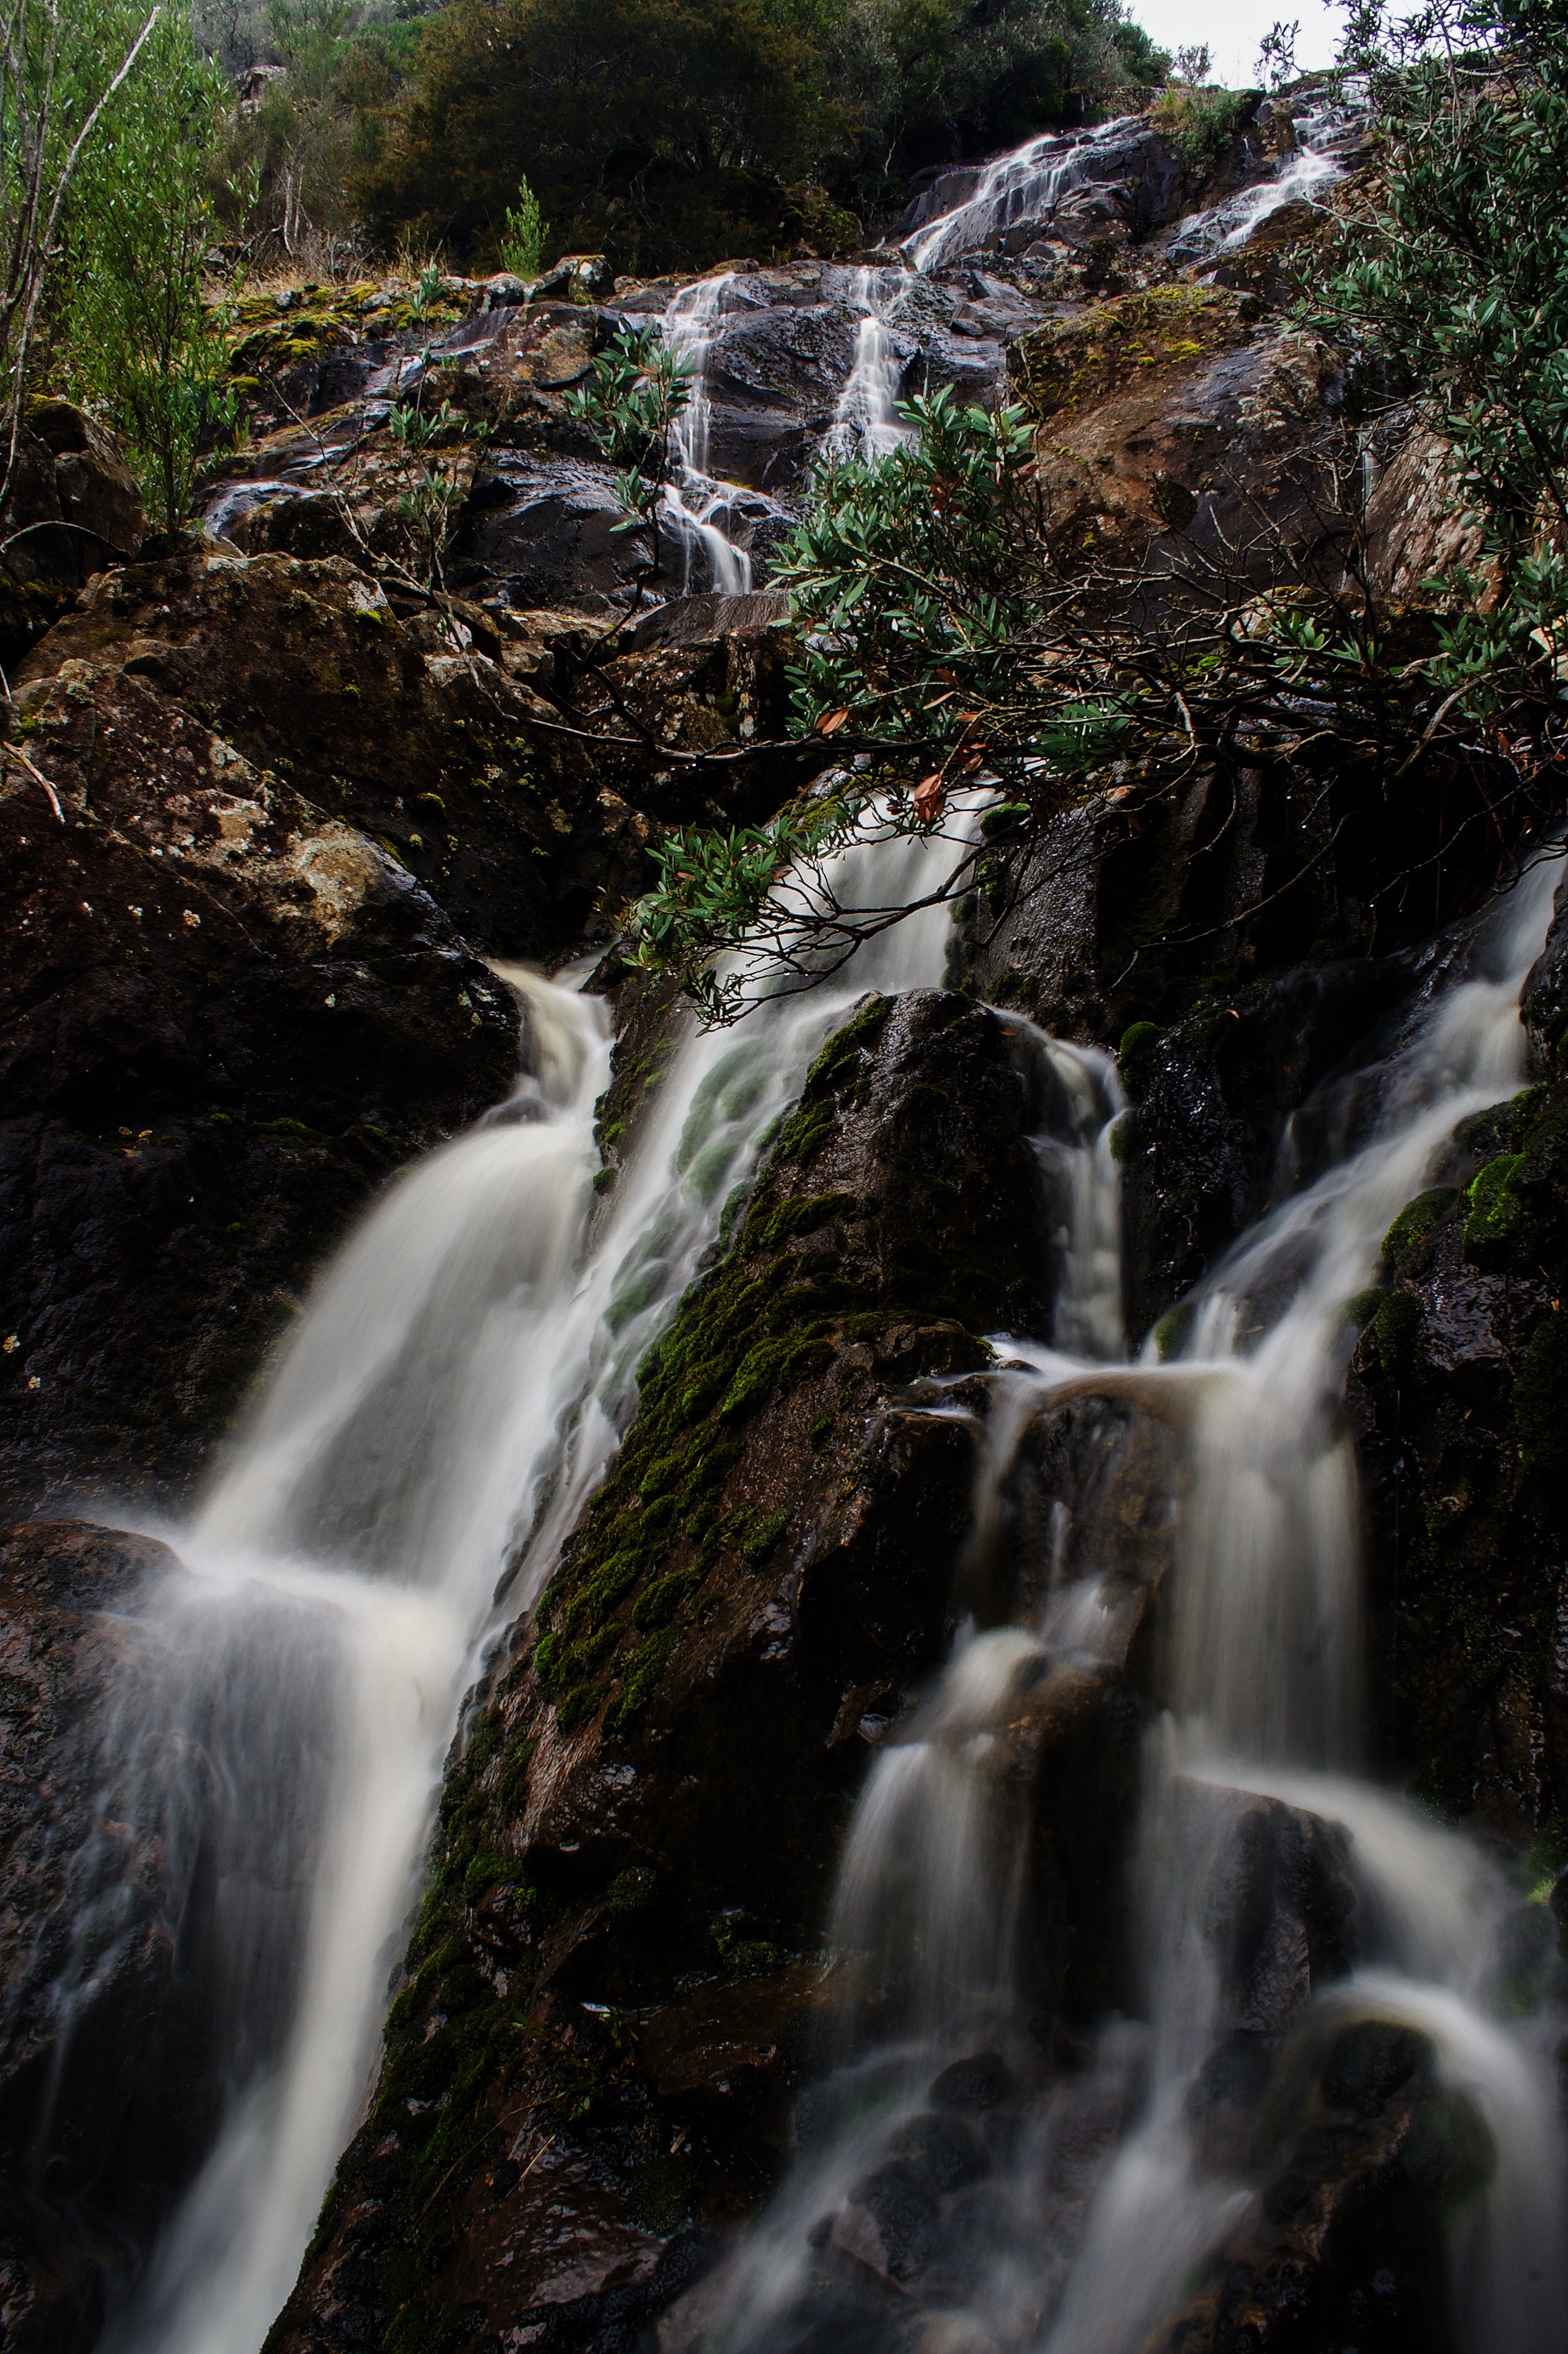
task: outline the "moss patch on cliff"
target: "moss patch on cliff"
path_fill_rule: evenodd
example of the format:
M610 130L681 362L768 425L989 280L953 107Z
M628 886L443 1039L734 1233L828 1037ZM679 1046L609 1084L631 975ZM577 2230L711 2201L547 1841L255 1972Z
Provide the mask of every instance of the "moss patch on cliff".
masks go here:
M1374 1607L1387 1738L1429 1803L1454 1816L1480 1812L1521 1840L1568 1811L1568 1721L1556 1696L1555 1657L1567 1596L1568 1320L1562 1304L1568 1267L1568 1085L1531 1087L1457 1129L1445 1183L1424 1191L1395 1219L1383 1245L1388 1284L1349 1303L1364 1330L1351 1367L1351 1404L1361 1424L1374 1536Z
M1209 355L1248 341L1255 303L1222 289L1174 284L1120 296L1042 325L1021 337L1009 353L1009 372L1015 393L1039 422L1084 408L1133 382L1191 365Z
M915 1236L893 1254L845 1250L842 1231L861 1207L848 1192L789 1193L869 1091L872 1056L886 1024L893 1001L874 994L827 1042L809 1072L798 1103L782 1126L728 1256L690 1290L668 1332L639 1367L639 1412L612 1473L541 1601L533 1669L555 1700L559 1727L568 1732L605 1707L605 1730L620 1732L649 1701L673 1650L678 1629L701 1615L703 1586L727 1549L749 1564L762 1560L785 1532L786 1516L724 1508L725 1486L740 1458L743 1427L762 1408L827 1371L842 1344L873 1337L918 1307L927 1312L955 1304L937 1297ZM812 1246L832 1227L829 1248Z

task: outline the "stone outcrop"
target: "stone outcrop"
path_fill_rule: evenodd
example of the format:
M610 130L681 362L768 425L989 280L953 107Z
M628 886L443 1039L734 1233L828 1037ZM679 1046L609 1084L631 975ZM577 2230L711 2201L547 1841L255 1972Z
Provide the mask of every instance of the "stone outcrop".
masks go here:
M95 419L62 398L39 398L29 403L17 441L6 514L5 554L0 560L0 662L11 667L30 643L73 602L79 588L95 574L138 554L147 527L137 487L113 439Z
M4 1047L0 1161L0 1464L11 1511L96 1482L176 1494L224 1428L273 1334L296 1313L307 1273L395 1166L508 1092L519 1063L517 1002L394 857L266 772L135 671L69 658L39 684L0 785Z
M1365 1471L1371 1526L1373 1624L1382 1735L1388 1753L1431 1805L1519 1844L1530 1843L1562 1920L1568 1917L1558 1828L1568 1803L1568 1687L1562 1670L1568 1590L1564 1580L1563 1435L1568 1378L1568 1088L1561 1078L1559 982L1568 927L1561 912L1524 1000L1543 1054L1542 1082L1462 1125L1432 1186L1404 1210L1383 1242L1383 1285L1350 1304L1361 1331L1346 1393Z

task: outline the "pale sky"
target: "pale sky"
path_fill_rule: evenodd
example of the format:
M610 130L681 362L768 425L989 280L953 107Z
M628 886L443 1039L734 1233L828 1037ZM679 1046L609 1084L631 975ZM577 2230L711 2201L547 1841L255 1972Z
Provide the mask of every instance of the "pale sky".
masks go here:
M1331 64L1342 25L1340 9L1323 5L1323 0L1132 0L1128 12L1150 35L1157 46L1174 53L1178 47L1207 43L1212 54L1213 80L1230 87L1249 87L1255 81L1259 40L1277 18L1299 23L1296 57L1302 71Z

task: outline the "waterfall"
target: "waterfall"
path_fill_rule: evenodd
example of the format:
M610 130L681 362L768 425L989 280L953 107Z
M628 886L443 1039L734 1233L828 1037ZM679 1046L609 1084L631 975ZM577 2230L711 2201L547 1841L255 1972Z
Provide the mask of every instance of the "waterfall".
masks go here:
M692 594L694 566L700 551L715 588L726 594L744 594L754 585L750 557L729 538L722 521L733 499L735 485L714 479L709 471L712 408L707 370L726 297L736 284L735 273L726 271L683 287L677 292L661 319L662 338L693 367L690 398L671 437L676 462L674 481L665 486L662 508L664 523L682 548L682 594Z
M1568 2284L1560 2233L1565 2179L1549 2029L1510 2009L1503 1938L1510 1893L1478 1848L1364 1780L1356 1481L1337 1406L1351 1337L1342 1306L1372 1276L1382 1237L1457 1123L1523 1083L1519 993L1548 926L1555 866L1527 877L1481 936L1478 971L1436 1000L1363 1090L1378 1111L1367 1140L1269 1214L1199 1289L1181 1357L1127 1363L1118 1316L1114 1081L1083 1052L1041 1146L1043 1169L1066 1208L1054 1346L1008 1342L981 1449L971 1553L1000 1545L999 1492L1032 1419L1085 1403L1162 1420L1179 1459L1161 1711L1147 1739L1133 1879L1146 2025L1121 2019L1067 2070L1044 2067L1028 2025L1027 1821L1008 1762L1010 1730L1030 1693L1064 1693L1124 1657L1137 1564L1113 1496L1086 1572L1072 1563L1068 1508L1053 1503L1050 1583L1002 1626L965 1625L942 1678L888 1737L859 1801L832 1914L831 1946L840 1974L838 2066L801 2104L795 2168L769 2211L705 2289L702 2327L670 2341L730 2354L798 2354L834 2338L891 2348L875 2284L885 2280L904 2317L895 2343L1064 2354L1134 2354L1221 2243L1256 2211L1258 2184L1202 2146L1194 2096L1239 2023L1204 1930L1227 1840L1260 1801L1297 1810L1298 1835L1327 1840L1353 1892L1355 1967L1292 1998L1291 2032L1378 2020L1428 2039L1437 2084L1467 2104L1497 2155L1491 2178L1448 2226L1452 2304L1463 2354L1555 2354ZM1273 2025L1266 2008L1240 2014L1244 2039Z
M1054 132L1039 135L993 161L983 172L979 186L965 201L921 228L905 243L913 268L923 274L947 266L964 253L983 247L1012 224L1045 216L1070 191L1096 178L1107 145L1125 138L1139 118L1118 118L1089 132Z
M197 1982L199 2018L148 2033L200 2037L182 2059L207 2105L189 2128L200 2164L143 2278L129 2286L101 2341L106 2354L254 2354L292 2285L321 2199L372 2084L379 2031L459 1706L493 1637L531 1602L614 1451L634 1404L634 1371L715 1237L723 1202L746 1178L821 1042L864 992L938 983L950 917L939 905L871 939L830 986L757 1007L737 1034L683 1032L641 1143L591 1247L595 1107L609 1076L607 1009L567 985L503 968L524 1003L527 1071L511 1099L399 1180L329 1267L245 1434L193 1522L172 1535L179 1566L143 1596L121 1632L129 1667L98 1736L101 1831L77 1862L74 1949L55 1993L60 2051L90 2044L95 2005L150 1923L141 1858L162 1858L154 1927ZM821 878L842 907L897 906L938 888L962 849L938 832L853 846Z
M1353 81L1342 96L1320 98L1296 123L1297 144L1276 161L1268 175L1214 207L1181 220L1167 248L1169 259L1180 266L1222 260L1243 247L1257 226L1286 204L1297 201L1318 202L1345 175L1347 166L1335 150L1364 130L1369 116L1364 94Z
M969 196L904 240L913 269L923 273L948 267L969 253L993 246L1007 229L1020 223L1039 221L1044 234L1052 212L1070 192L1097 180L1107 163L1107 151L1137 128L1139 118L1127 116L1090 130L1040 134L987 165ZM1181 266L1214 260L1240 248L1260 223L1287 202L1317 199L1344 175L1346 166L1335 150L1362 131L1367 118L1364 96L1353 85L1343 94L1319 99L1297 124L1297 144L1271 166L1267 175L1214 207L1182 220L1165 248L1168 259Z
M849 301L857 316L856 337L851 370L837 402L833 422L822 443L825 456L876 460L911 440L911 432L897 417L897 398L903 364L891 341L882 310L887 299L884 281L891 278L901 284L905 272L862 266L853 270Z

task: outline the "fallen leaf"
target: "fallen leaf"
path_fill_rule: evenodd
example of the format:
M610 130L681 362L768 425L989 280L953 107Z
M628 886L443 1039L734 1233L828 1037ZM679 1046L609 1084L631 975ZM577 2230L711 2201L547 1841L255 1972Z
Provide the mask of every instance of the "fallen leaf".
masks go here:
M818 724L816 732L823 736L831 735L845 724L850 716L848 709L841 709L824 717Z
M946 786L939 773L927 778L916 789L913 795L913 807L916 818L925 823L939 812L946 797Z

